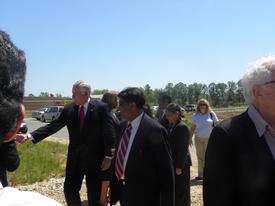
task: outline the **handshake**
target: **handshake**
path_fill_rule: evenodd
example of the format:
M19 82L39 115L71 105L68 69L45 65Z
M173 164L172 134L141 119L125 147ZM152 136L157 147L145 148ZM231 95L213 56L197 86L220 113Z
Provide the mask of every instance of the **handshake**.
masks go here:
M31 138L29 138L27 134L16 134L14 138L14 140L16 144L20 144L24 143L29 140L31 140Z

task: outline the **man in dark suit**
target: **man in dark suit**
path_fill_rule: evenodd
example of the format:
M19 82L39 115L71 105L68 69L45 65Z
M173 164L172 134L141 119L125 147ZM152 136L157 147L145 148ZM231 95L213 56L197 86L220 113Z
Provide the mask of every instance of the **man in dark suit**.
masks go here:
M155 117L159 122L162 125L167 129L167 132L169 129L169 123L166 117L165 112L167 105L171 103L172 99L171 98L168 94L164 93L160 93L158 97L158 106L159 104Z
M36 143L53 134L65 126L67 126L69 134L69 143L64 190L66 201L69 206L76 206L81 205L80 195L79 194L84 176L86 176L86 183L88 194L88 201L90 206L98 204L100 196L101 180L101 170L106 170L111 166L112 153L115 143L115 134L111 117L106 104L105 103L93 100L90 96L91 90L90 85L82 81L77 81L73 86L72 90L73 96L73 102L65 106L58 119L45 126L38 129L23 137L31 140Z
M275 95L275 55L258 60L248 72L244 76L242 80L245 98L249 106L247 111L242 114L226 120L214 128L210 137L206 154L203 187L204 206L268 206L275 205L274 193L275 177Z
M128 88L118 93L119 101L119 109L123 118L127 120L118 148L115 163L115 173L120 182L122 189L122 200L121 202L123 206L174 206L174 176L171 156L170 156L165 139L167 135L166 130L156 121L148 116L142 109L145 103L145 98L143 92L137 88Z

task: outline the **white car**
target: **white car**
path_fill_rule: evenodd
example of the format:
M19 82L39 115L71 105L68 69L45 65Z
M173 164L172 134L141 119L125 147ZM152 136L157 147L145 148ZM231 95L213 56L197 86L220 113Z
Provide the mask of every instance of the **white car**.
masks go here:
M58 118L62 111L64 107L65 106L51 106L53 107L49 107L43 115L42 115L40 120L43 122L47 122L48 121L50 122Z
M42 108L36 111L33 111L32 114L32 118L34 118L38 120L40 120L42 115L43 115L48 108Z

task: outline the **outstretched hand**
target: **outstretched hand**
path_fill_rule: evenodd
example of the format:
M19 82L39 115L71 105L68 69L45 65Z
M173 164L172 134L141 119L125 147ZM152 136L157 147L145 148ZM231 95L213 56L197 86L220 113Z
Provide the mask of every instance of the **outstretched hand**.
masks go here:
M18 134L15 136L15 140L16 144L21 144L27 141L28 139L27 135L25 134Z

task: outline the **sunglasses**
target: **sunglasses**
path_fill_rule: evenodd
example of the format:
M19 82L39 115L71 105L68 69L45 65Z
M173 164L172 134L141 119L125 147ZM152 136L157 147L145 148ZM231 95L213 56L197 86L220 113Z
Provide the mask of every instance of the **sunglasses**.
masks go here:
M207 106L207 104L199 104L199 106Z
M275 80L270 81L266 82L262 85L272 84L275 83Z

